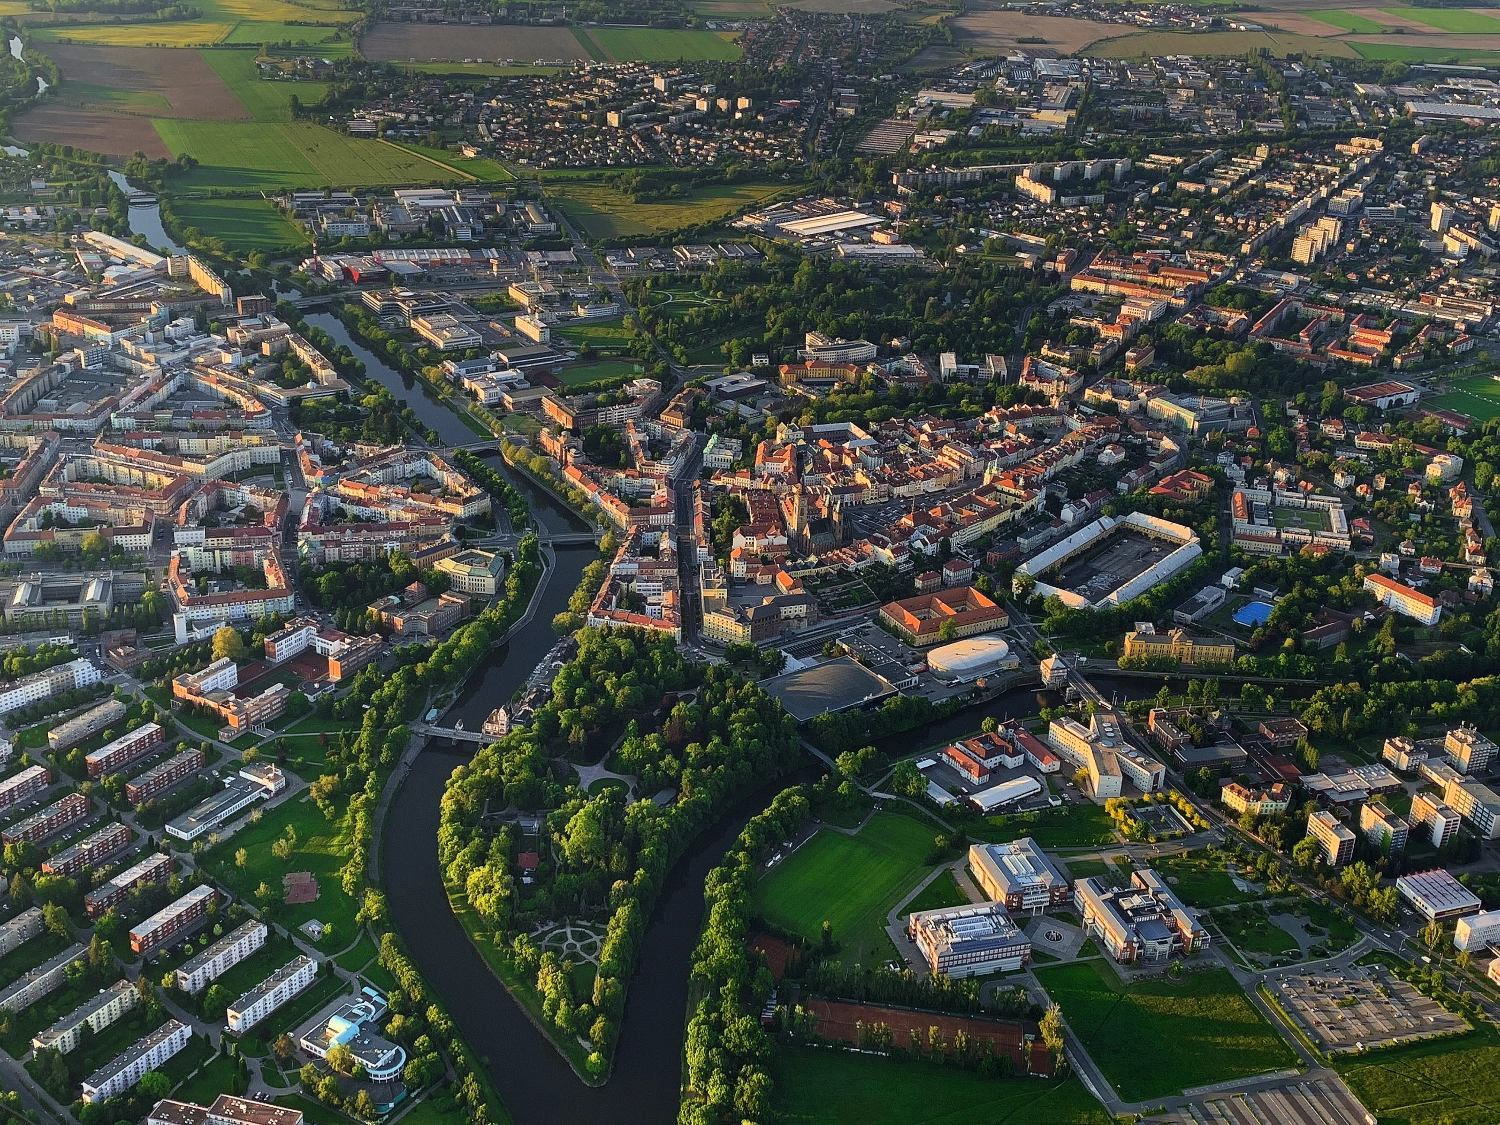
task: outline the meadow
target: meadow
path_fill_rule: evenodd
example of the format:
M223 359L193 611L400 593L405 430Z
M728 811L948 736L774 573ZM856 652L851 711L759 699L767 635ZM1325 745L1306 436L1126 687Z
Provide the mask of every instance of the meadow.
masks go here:
M1487 374L1481 374L1450 382L1448 392L1427 401L1430 407L1464 414L1481 423L1500 416L1500 381Z
M879 812L854 836L825 827L761 879L755 893L755 909L770 922L818 941L824 920L831 923L833 940L840 946L840 959L848 963L877 964L886 961L894 952L884 928L887 913L904 894L923 877L937 826L897 812Z
M1112 1119L1074 1076L1059 1083L1035 1078L989 1079L972 1072L903 1058L880 1058L841 1050L803 1048L777 1050L771 1062L777 1120L788 1125L864 1125L876 1121L897 1121L918 1125L967 1122L977 1125L1111 1125Z
M187 189L223 188L278 191L290 187L306 188L399 185L454 182L462 177L415 153L377 140L355 139L311 123L223 122L156 120L156 130L174 157L186 152L199 161L201 165L178 182Z
M1172 888L1186 905L1198 907L1212 907L1258 900L1262 896L1253 892L1243 892L1237 889L1227 871L1223 858L1209 859L1202 851L1161 858L1153 862L1153 868Z
M327 89L327 83L315 81L262 80L256 61L256 52L252 50L206 50L198 53L204 62L214 71L249 113L253 120L261 122L288 122L292 120L291 100L294 95L304 104L312 104L322 99Z
M952 870L945 870L907 904L902 912L902 916L924 911L964 905L968 903L968 897L959 886Z
M1302 14L1332 27L1353 33L1368 34L1381 34L1387 30L1385 26L1357 13L1330 9L1320 9L1306 12Z
M1365 1054L1337 1056L1333 1064L1353 1092L1382 1125L1426 1125L1430 1122L1442 1122L1446 1125L1489 1125L1500 1117L1500 1033L1486 1023L1479 1030L1462 1037L1396 1047Z
M346 27L358 17L358 13L338 5L295 4L280 0L195 0L194 6L203 14L198 19L166 22L78 22L34 27L31 32L38 41L82 43L122 47L157 47L190 48L229 44L255 45L284 42L318 45L322 54L347 54L350 48Z
M1500 21L1493 17L1465 9L1453 9L1405 7L1391 10L1401 17L1445 32L1459 34L1489 34L1500 33Z
M581 179L547 179L544 184L550 200L563 210L568 219L592 238L603 239L648 236L717 222L764 203L786 190L786 185L755 183L710 185L692 189L685 197L641 203L605 184Z
M398 147L453 170L476 181L499 182L511 180L515 178L504 166L494 160L482 157L466 158L446 150L430 148L408 143L399 143Z
M1100 959L1071 964L1038 967L1035 974L1103 1073L1126 1101L1174 1095L1187 1088L1241 1078L1295 1065L1298 1057L1262 1016L1226 969L1187 972L1179 981L1154 980L1123 987L1113 969Z
M1433 62L1476 64L1494 63L1500 60L1500 53L1492 49L1476 49L1430 46L1408 46L1400 44L1351 41L1350 45L1364 58L1374 61Z
M1326 38L1281 32L1255 31L1198 32L1141 32L1098 41L1081 53L1102 58L1133 59L1167 54L1220 55L1243 55L1265 51L1273 57L1284 57L1290 54L1335 57L1358 57L1354 46L1341 38Z
M189 198L172 201L173 210L183 225L196 227L206 235L222 239L231 249L246 252L257 250L274 251L305 248L313 244L306 232L288 219L271 202L261 199L213 199Z
M972 833L987 842L998 843L1008 842L1030 835L1044 848L1090 847L1117 843L1112 821L1101 805L1081 804L987 818L983 828Z

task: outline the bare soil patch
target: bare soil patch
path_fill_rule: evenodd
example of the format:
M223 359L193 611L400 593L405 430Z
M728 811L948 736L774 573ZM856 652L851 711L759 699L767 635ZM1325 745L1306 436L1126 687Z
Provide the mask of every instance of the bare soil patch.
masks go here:
M1300 13L1279 11L1272 13L1251 12L1235 13L1238 17L1269 27L1273 27L1290 33L1318 37L1340 36L1346 34L1342 29Z
M157 96L167 103L140 107L151 116L192 118L202 120L249 120L250 113L219 76L204 61L196 51L165 48L129 48L56 43L48 45L47 52L57 63L65 81L58 93L59 100L88 108L99 108L114 112L133 112L126 97L118 104L100 105L88 88L95 88ZM68 81L85 84L85 93L71 99Z
M973 48L980 55L1006 53L1020 44L1021 39L1042 39L1046 45L1064 54L1074 53L1094 42L1119 33L1122 29L1120 25L1064 17L1036 16L1017 11L979 11L960 16L950 22L962 46Z
M590 57L569 29L548 27L435 25L379 23L361 39L361 51L367 58L378 61L415 62L512 59L519 65L538 60L583 59Z
M1427 37L1432 35L1435 29L1431 26L1403 16L1394 11L1381 8L1367 7L1346 9L1350 15L1362 17L1387 28L1403 28L1410 32Z
M71 145L107 155L126 157L140 150L149 157L170 159L172 155L148 118L93 110L83 110L49 99L44 104L27 110L16 118L12 132L20 142L43 141Z
M1010 1055L1018 1073L1027 1073L1023 1052L1023 1033L1034 1035L1030 1058L1030 1073L1051 1074L1051 1062L1035 1024L884 1007L814 997L804 1003L816 1015L818 1034L826 1038L857 1042L857 1024L885 1023L894 1034L895 1045L904 1049L909 1045L911 1032L916 1030L925 1048L930 1027L940 1028L945 1042L951 1044L957 1031L962 1029L975 1046L987 1040L993 1053Z

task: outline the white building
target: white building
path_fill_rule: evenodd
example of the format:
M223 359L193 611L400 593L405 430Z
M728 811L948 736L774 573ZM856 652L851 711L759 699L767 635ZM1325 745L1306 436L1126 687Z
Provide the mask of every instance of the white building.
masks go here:
M144 1037L87 1078L82 1083L83 1101L96 1104L132 1088L145 1073L160 1066L185 1047L192 1038L189 1026L171 1018L161 1027Z
M96 1033L104 1029L136 1006L139 997L134 984L127 980L121 980L100 992L32 1038L33 1050L53 1048L66 1055L76 1048L81 1038L82 1028L86 1024Z
M101 675L96 666L86 659L76 660L23 677L0 693L0 715L22 709L65 691L89 687L100 682Z
M1401 876L1395 881L1398 894L1429 921L1441 921L1479 912L1482 904L1479 899L1447 871L1441 868Z
M256 919L243 924L185 963L176 970L177 989L189 993L198 993L234 965L242 961L265 945L268 931L264 923Z
M908 919L908 933L926 958L932 971L959 978L1019 969L1030 961L1031 943L997 902L913 912Z
M301 955L279 968L258 985L240 997L226 1011L226 1021L230 1030L239 1033L252 1027L311 984L317 976L317 963L311 958Z
M1476 952L1482 951L1487 947L1500 941L1500 910L1491 910L1460 918L1456 924L1454 936L1454 945L1459 951Z

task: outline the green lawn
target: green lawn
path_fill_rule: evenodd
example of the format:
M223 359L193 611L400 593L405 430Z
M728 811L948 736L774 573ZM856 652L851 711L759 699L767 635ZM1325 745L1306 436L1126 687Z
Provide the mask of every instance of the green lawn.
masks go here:
M592 238L616 238L654 235L720 221L765 202L787 188L785 183L746 183L730 185L716 184L694 189L680 198L641 203L605 184L579 179L549 179L546 183L547 194L569 219Z
M804 1048L777 1050L771 1063L776 1119L786 1125L869 1125L874 1122L900 1122L904 1125L1112 1125L1112 1119L1075 1077L1057 1083L1034 1078L986 1079L975 1073L907 1059L873 1057L840 1050Z
M277 1096L273 1100L274 1104L289 1107L300 1111L304 1114L305 1120L313 1125L349 1125L349 1119L337 1111L320 1102L315 1101L299 1094Z
M1500 416L1500 381L1488 375L1476 375L1449 383L1449 391L1429 401L1432 406L1442 409L1465 414L1481 422Z
M1178 1094L1184 1089L1254 1075L1295 1065L1298 1058L1261 1015L1226 969L1187 972L1179 981L1153 980L1123 988L1113 969L1101 960L1037 968L1034 972L1106 1077L1126 1101Z
M619 379L627 381L641 374L644 370L641 365L629 360L602 360L584 365L562 368L557 373L564 386L571 387L607 379Z
M505 167L496 161L485 157L467 158L443 149L435 149L402 142L399 147L441 164L445 164L460 172L480 181L493 182L509 181L515 178Z
M580 44L600 61L733 61L739 59L743 53L731 35L722 35L712 31L651 28L588 28L575 31Z
M311 245L311 240L304 230L292 222L269 201L261 199L194 199L173 200L172 208L184 226L197 227L205 235L222 239L231 249L247 252L255 250L279 251L303 249Z
M1167 881L1179 898L1189 906L1210 907L1258 900L1262 895L1238 891L1228 873L1223 858L1210 860L1201 852L1192 852L1185 855L1160 858L1154 862L1153 869Z
M917 912L967 904L970 900L959 886L952 870L943 872L907 905L902 912L902 916Z
M233 122L154 119L155 128L174 157L186 152L198 160L201 166L176 181L186 188L219 188L277 190L294 187L305 188L398 185L451 182L463 178L414 153L377 140L354 139L312 123Z
M288 122L292 120L291 100L294 95L304 104L311 104L323 99L328 83L313 81L271 80L262 78L255 61L257 50L201 50L200 55L208 66L214 70L258 122Z
M554 336L560 336L577 344L590 343L597 349L616 348L625 346L628 334L620 319L603 321L589 321L557 327L553 329Z
M402 1125L463 1125L467 1119L464 1113L455 1103L445 1110L438 1109L433 1103L433 1099L428 1098L407 1111L401 1119Z
M295 798L267 811L258 824L251 824L204 855L203 867L246 901L255 901L255 890L264 880L279 897L285 873L308 870L318 878L319 897L315 903L278 907L275 920L292 930L312 917L333 926L333 934L322 939L324 948L341 949L355 937L357 904L343 892L339 872L345 861L346 842L341 824L330 824L311 800ZM277 860L270 849L290 824L297 838L289 860ZM245 868L237 867L234 856L241 847L248 853Z
M1226 913L1220 913L1213 916L1214 923L1233 945L1243 952L1260 954L1266 956L1288 956L1294 959L1300 958L1301 952L1299 944L1293 936L1258 911L1244 916Z
M236 1065L234 1060L227 1056L221 1056L214 1059L200 1069L198 1073L184 1083L174 1094L177 1099L200 1105L211 1105L219 1093L238 1094L242 1089L236 1081Z
M1034 837L1043 848L1106 846L1117 842L1111 819L1101 806L1090 803L987 818L983 828L972 834L988 842L1008 842L1027 836Z
M1350 12L1328 9L1305 11L1307 16L1334 27L1354 33L1379 34L1387 31L1386 27L1364 16Z
M886 915L904 893L917 883L927 869L922 862L932 849L936 825L894 812L881 812L853 837L826 827L763 878L755 892L755 908L771 922L817 940L824 920L831 922L834 941L841 946L840 960L868 964L884 963L893 950L884 931Z
M365 933L354 948L338 956L335 960L340 967L352 972L358 972L373 960L377 952L375 945L369 934Z
M1399 7L1385 10L1409 20L1446 32L1458 34L1492 34L1500 32L1500 21L1493 17L1460 8L1448 9L1436 9L1413 7Z
M1114 869L1108 864L1101 860L1078 860L1066 860L1065 866L1069 875L1075 880L1101 876L1113 877Z
M1486 1023L1476 1031L1465 1036L1395 1047L1363 1055L1336 1056L1333 1063L1353 1092L1382 1125L1490 1125L1500 1119L1500 1033Z

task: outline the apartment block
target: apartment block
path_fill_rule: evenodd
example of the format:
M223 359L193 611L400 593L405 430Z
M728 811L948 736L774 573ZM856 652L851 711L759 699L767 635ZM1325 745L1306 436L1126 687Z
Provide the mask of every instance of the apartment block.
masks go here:
M1489 947L1500 942L1500 910L1490 910L1460 918L1456 924L1454 936L1454 945L1458 950L1476 953L1485 951Z
M19 914L14 918L0 925L0 958L41 933L43 926L42 913L39 907L31 907Z
M218 900L217 892L211 887L198 885L173 903L159 911L130 931L131 950L137 954L142 954L162 944L207 916L209 904Z
M21 1012L40 999L61 987L65 981L65 972L68 966L85 956L86 948L81 942L75 944L22 976L0 991L0 1011Z
M296 1109L221 1093L209 1107L167 1099L157 1102L144 1119L144 1125L303 1125L303 1112Z
M134 805L141 804L202 769L207 759L201 750L193 748L181 752L149 769L126 784L125 791L127 801Z
M49 748L54 752L66 751L123 719L127 712L127 707L118 700L110 699L48 731Z
M123 903L134 889L150 884L167 882L172 870L172 860L167 854L153 853L85 895L85 909L91 920L100 917L110 909Z
M201 991L230 968L263 947L267 937L267 926L258 920L250 920L220 939L207 949L192 958L176 970L176 983L179 990L195 994Z
M238 998L226 1011L226 1020L230 1030L239 1033L249 1029L311 984L317 976L317 962L303 954L279 968L257 986Z
M101 677L97 668L88 660L78 659L21 678L0 693L0 714L5 714L31 706L62 692L91 686L98 683Z
M1478 732L1476 728L1466 723L1456 729L1448 731L1443 741L1443 748L1455 769L1464 774L1481 774L1487 772L1495 756L1496 746L1494 742Z
M172 1018L161 1027L141 1039L84 1080L82 1084L83 1100L87 1103L96 1104L132 1088L148 1071L158 1068L186 1046L191 1039L190 1027Z
M14 824L0 832L0 842L7 844L26 842L34 843L45 839L88 816L92 809L90 798L80 793L71 793L36 813Z
M121 980L97 994L38 1034L32 1040L33 1050L52 1048L66 1054L77 1048L84 1025L88 1026L96 1033L113 1023L136 1006L139 996L135 984L127 980Z
M118 771L147 753L153 747L165 742L165 732L158 723L150 722L117 738L85 756L85 761L89 777L96 778Z
M45 874L75 877L86 869L100 866L109 858L128 846L133 838L129 827L122 823L111 823L44 861L41 869Z
M20 802L46 789L51 783L51 774L49 768L39 765L33 765L0 782L0 811Z
M1441 616L1441 605L1433 598L1381 574L1369 574L1364 580L1364 589L1374 594L1377 600L1395 612L1411 617L1424 625L1436 624Z
M1443 796L1444 802L1470 824L1481 839L1490 840L1500 837L1500 796L1481 782L1456 777L1447 783Z
M1420 793L1413 796L1409 816L1411 827L1427 834L1434 847L1442 848L1456 836L1461 826L1461 817L1435 795Z
M1333 813L1327 810L1318 810L1308 817L1308 835L1317 839L1322 849L1325 862L1334 867L1342 866L1353 859L1355 836L1348 828L1341 824Z
M1371 800L1361 806L1359 824L1360 829L1372 847L1387 848L1393 853L1405 851L1410 830L1406 822L1379 801Z

